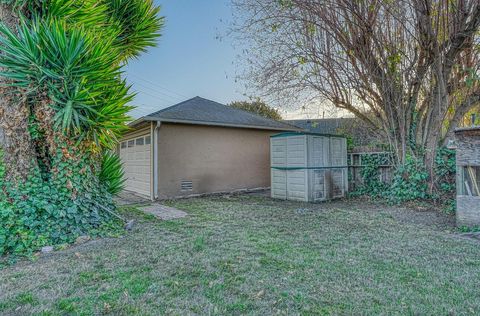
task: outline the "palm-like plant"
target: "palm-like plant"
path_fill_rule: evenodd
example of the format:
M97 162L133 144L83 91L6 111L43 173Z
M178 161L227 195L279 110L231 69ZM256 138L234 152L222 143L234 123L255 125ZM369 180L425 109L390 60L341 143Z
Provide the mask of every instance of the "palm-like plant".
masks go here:
M100 231L102 227L109 227L115 206L111 197L123 188L123 173L120 159L111 152L125 128L133 96L122 76L123 67L131 58L135 58L149 46L153 46L163 22L151 0L0 0L0 255L31 252L45 245L72 242L77 236Z
M7 9L12 10L12 16L19 16L16 25L0 22L0 85L7 103L22 102L25 106L19 116L24 115L24 121L29 122L30 137L21 136L15 139L15 130L0 130L0 135L6 135L19 143L31 139L35 139L35 146L25 159L34 161L34 166L40 166L44 181L57 178L69 178L62 182L71 193L72 199L77 199L82 190L70 178L92 191L96 182L108 187L110 192L117 193L122 185L122 174L120 161L111 154L104 154L115 147L119 136L126 130L133 97L130 88L122 77L123 68L129 59L137 57L150 46L154 46L164 19L158 16L159 8L154 6L152 0L0 0L0 13ZM72 171L59 171L61 167L75 169L82 162L87 162L87 166L78 169L82 172L92 170L97 177L89 184L74 175ZM3 149L4 156L19 156L11 146ZM7 173L16 168L15 159L5 159L11 164L6 166ZM3 111L0 104L0 123ZM8 124L0 128L9 129ZM29 181L27 176L22 181Z
M125 124L128 120L127 112L132 109L127 104L133 99L125 82L121 80L121 67L128 58L135 57L147 47L153 45L162 20L157 17L158 9L153 7L151 1L104 0L99 5L97 1L61 0L51 0L42 3L39 7L29 4L39 10L32 13L32 18L23 20L17 30L12 30L4 25L0 25L0 42L4 53L0 58L0 67L4 69L0 74L10 80L23 93L33 97L46 94L50 98L52 107L55 111L55 128L71 138L95 141L98 145L110 148L115 145L118 135L125 130Z
M122 168L122 162L118 156L110 152L106 152L103 156L101 171L99 175L100 181L105 184L108 192L112 194L117 194L121 192L124 188L125 179L124 178L124 172Z

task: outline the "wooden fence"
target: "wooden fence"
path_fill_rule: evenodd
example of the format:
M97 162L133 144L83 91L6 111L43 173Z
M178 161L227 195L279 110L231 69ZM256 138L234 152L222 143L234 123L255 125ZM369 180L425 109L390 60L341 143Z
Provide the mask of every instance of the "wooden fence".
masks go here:
M364 180L361 172L363 168L367 167L366 160L371 159L371 157L375 157L380 162L378 166L378 172L379 180L384 183L390 183L392 179L393 171L392 173L393 168L392 155L390 152L357 152L348 154L349 178L349 191L355 191L358 187L362 185Z

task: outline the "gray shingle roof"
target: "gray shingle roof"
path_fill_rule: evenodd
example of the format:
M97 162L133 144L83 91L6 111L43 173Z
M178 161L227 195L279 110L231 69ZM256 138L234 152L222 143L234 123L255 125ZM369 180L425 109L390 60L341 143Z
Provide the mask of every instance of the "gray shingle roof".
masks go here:
M268 119L252 113L237 109L209 100L200 97L196 97L145 116L142 120L192 124L205 125L212 125L232 127L237 127L261 129L276 130L299 130L297 127L287 123Z
M334 134L338 133L338 130L347 126L351 126L357 123L358 119L354 118L333 118L331 119L312 119L294 120L290 120L284 121L290 124L306 130L313 133L328 134Z
M347 117L347 118L315 119L293 120L285 121L288 123L296 126L312 133L327 134L336 134L347 135L353 138L357 150L364 151L371 151L373 147L377 151L382 151L380 144L388 144L388 140L382 133L382 131L374 129L358 118Z

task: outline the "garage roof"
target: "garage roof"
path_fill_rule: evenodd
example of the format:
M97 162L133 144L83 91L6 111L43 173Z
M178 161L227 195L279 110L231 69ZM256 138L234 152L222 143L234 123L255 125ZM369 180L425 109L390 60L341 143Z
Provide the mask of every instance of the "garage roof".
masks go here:
M272 130L299 131L299 128L290 124L265 118L258 115L221 104L217 102L202 98L197 96L193 98L172 106L148 115L132 123L131 125L136 125L144 121L159 121L163 122L205 125L262 129Z

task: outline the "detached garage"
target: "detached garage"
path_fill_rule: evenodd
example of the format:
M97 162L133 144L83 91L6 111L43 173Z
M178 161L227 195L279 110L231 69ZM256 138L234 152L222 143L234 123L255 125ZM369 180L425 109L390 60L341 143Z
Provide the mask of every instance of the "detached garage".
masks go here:
M265 118L199 97L191 99L141 118L131 124L132 130L121 139L118 151L123 162L126 178L126 190L154 199L164 199L205 193L226 192L245 189L265 188L270 186L270 137L280 131L299 131L295 126Z

